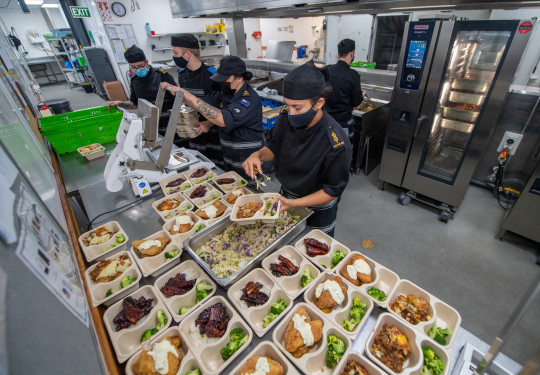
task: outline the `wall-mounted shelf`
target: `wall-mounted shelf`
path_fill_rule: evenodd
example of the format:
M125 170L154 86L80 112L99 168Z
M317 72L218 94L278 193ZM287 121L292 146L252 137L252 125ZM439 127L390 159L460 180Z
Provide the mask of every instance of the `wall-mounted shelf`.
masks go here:
M172 47L161 47L157 48L154 48L151 50L156 51L172 51Z
M208 46L201 46L200 48L201 50L209 48L218 47L218 48L225 47L225 45L210 45Z
M187 33L195 35L226 35L226 33L218 33L200 32L187 32ZM164 33L166 34L162 34L148 35L148 37L153 38L160 38L174 35L177 33Z

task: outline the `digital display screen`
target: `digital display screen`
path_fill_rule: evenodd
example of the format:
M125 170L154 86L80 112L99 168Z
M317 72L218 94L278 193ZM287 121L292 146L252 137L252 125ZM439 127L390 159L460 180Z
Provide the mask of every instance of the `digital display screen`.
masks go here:
M407 58L406 63L406 67L409 68L421 69L427 44L427 42L425 41L411 40L409 46Z

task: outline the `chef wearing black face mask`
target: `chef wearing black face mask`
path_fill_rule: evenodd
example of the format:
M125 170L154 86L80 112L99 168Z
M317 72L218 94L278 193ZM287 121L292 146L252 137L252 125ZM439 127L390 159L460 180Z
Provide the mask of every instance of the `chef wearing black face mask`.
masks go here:
M308 219L307 224L311 229L319 229L333 237L334 233L339 200L349 180L349 170L352 154L352 147L342 127L329 115L323 109L325 97L330 93L326 83L329 77L328 70L319 70L311 61L291 71L283 80L283 97L288 109L282 112L265 143L265 147L251 155L242 165L249 176L254 177L254 167L261 171L261 162L274 160L275 175L282 185L281 210L306 206L314 210L314 214Z
M217 73L216 69L208 66L201 61L200 56L200 49L198 40L193 34L183 33L181 34L176 34L171 37L171 42L173 53L173 59L175 63L180 69L178 73L178 78L179 86L199 98L203 98L216 88L215 82L209 78ZM199 135L198 137L189 139L189 148L200 151L213 162L224 169L223 155L220 142L219 131L215 126L208 133ZM201 114L200 121L206 120Z
M210 78L219 84L221 90L212 92L203 99L197 97L182 88L172 87L170 91L174 94L180 90L184 92L184 103L204 116L208 120L198 123L198 133L206 133L213 127L218 127L220 132L220 140L226 170L233 170L247 178L242 167L242 162L252 153L260 149L263 143L262 110L261 100L255 90L246 82L252 78L252 74L246 71L246 66L243 60L235 56L228 56L221 59L217 73ZM165 89L171 85L163 84L161 89Z

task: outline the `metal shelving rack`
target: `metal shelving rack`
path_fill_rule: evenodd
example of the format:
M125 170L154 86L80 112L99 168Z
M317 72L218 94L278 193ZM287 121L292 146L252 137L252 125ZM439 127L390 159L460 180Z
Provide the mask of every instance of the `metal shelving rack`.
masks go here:
M85 82L73 82L68 79L66 72L70 72L81 73L86 81L88 81L88 75L84 67L76 68L68 68L65 66L63 57L67 56L68 60L72 63L77 57L82 57L82 53L77 45L75 38L70 36L61 37L46 38L55 59L63 75L65 80L69 85L71 89L76 86L82 86ZM59 42L63 51L57 51L57 46L53 45L52 42Z
M201 58L208 58L218 56L223 56L227 42L226 37L226 33L193 32L189 32L198 37L199 43L204 40L205 44L204 46L200 45L201 52L205 50L216 50L216 53L212 53L212 56L201 56ZM171 51L172 47L153 46L151 51L158 52L164 52ZM150 38L156 38L159 40L164 37L169 37L175 35L172 33L168 33L166 34L147 35ZM209 44L212 39L217 44L211 45ZM154 62L167 61L169 60L157 60ZM210 37L202 39L201 37L205 37L206 36ZM221 54L218 52L223 51Z

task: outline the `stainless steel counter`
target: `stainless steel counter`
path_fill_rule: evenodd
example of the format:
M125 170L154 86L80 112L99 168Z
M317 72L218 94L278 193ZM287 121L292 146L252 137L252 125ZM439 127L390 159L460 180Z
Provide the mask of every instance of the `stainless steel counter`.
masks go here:
M87 160L76 151L58 156L60 168L61 170L67 195L70 197L77 194L80 190L86 187L103 181L103 172L109 156L116 146L117 143L113 141L102 145L105 147L105 157L98 158L93 160Z
M80 183L77 176L82 175L81 171L63 166L64 181L71 181L73 186L77 186L82 201L90 219L104 212L123 206L132 202L137 202L122 210L102 217L96 221L95 226L113 220L118 221L129 237L134 240L146 237L161 229L163 222L151 206L152 202L164 196L157 186L156 192L152 195L141 200L135 197L126 183L121 191L114 193L109 192L105 187L103 179L89 183ZM457 334L450 357L452 362L451 366L454 366L459 355L460 350L465 343L471 343L478 349L484 352L488 350L488 345L461 327ZM360 353L364 353L366 340L373 328L377 318L384 310L376 307L368 318L359 335L353 342L352 350ZM252 342L242 353L223 373L229 373L236 366L262 341L272 341L272 329L261 338L254 336ZM514 374L519 372L521 367L504 355L499 355L496 362ZM84 164L78 167L87 170L90 165L94 175L101 175L104 170L98 171L99 165ZM147 277L141 281L141 286L155 283L155 278ZM182 262L192 258L185 250L181 257ZM216 294L226 296L226 290L218 286ZM304 296L300 296L294 303L302 302ZM294 244L297 239L293 239L290 243ZM87 228L81 228L84 233ZM106 163L102 163L102 169ZM297 238L305 234L301 233Z
M267 95L261 92L262 91L257 91L260 97L267 99L273 100L282 103L284 103L283 96L279 95ZM362 117L365 112L354 109L352 112L352 115L356 117Z

